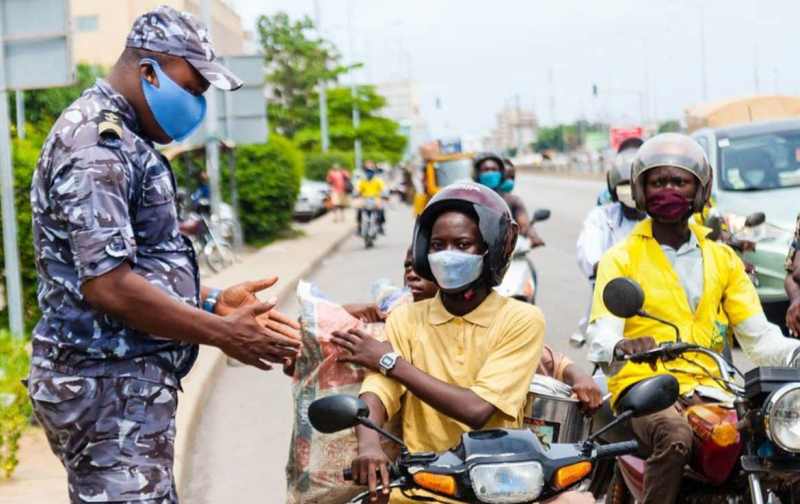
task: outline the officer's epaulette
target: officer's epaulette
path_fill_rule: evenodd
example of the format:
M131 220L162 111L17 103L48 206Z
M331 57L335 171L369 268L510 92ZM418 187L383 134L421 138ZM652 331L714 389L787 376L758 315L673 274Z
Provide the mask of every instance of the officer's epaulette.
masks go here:
M118 147L121 141L123 132L123 124L119 113L108 109L100 111L97 124L99 139L99 143L111 147Z

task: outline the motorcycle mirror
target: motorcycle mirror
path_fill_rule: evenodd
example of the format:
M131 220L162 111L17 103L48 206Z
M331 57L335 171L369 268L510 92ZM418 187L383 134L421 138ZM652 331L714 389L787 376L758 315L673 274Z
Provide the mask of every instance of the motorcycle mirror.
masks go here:
M369 410L365 402L356 397L345 395L332 395L315 401L309 406L308 413L309 421L316 430L323 433L335 433L355 426L360 423L360 419L369 417Z
M626 277L620 277L612 280L606 285L603 291L603 301L605 305L613 315L622 318L630 318L640 314L645 300L643 291L640 285L633 279Z
M745 226L750 228L758 226L762 224L766 221L766 217L764 212L756 212L751 214L746 218L745 222Z
M548 209L537 209L534 213L532 217L532 222L540 222L545 221L549 219L551 215L551 211Z
M629 388L617 403L616 407L618 412L623 413L630 412L627 414L637 417L649 415L665 409L675 403L679 395L679 387L677 379L673 376L668 374L662 374L640 381Z

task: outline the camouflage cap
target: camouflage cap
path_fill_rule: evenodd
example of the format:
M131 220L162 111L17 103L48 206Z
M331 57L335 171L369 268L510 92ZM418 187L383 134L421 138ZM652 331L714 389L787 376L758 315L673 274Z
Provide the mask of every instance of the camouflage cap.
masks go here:
M242 86L242 81L227 68L218 62L206 26L190 14L178 11L171 7L164 5L146 13L137 18L127 39L126 46L162 53L184 58L215 87L224 90L236 90Z

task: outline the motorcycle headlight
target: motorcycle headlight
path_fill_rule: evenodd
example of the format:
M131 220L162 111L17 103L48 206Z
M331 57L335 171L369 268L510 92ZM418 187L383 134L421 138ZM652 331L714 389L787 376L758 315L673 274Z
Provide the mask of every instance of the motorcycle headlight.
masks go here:
M509 463L477 465L470 470L470 476L474 493L481 502L493 504L529 502L538 498L544 485L544 476L541 464L537 462L523 462L519 463Z
M800 453L800 384L793 383L784 386L772 393L764 404L764 415L765 429L770 440L786 452Z

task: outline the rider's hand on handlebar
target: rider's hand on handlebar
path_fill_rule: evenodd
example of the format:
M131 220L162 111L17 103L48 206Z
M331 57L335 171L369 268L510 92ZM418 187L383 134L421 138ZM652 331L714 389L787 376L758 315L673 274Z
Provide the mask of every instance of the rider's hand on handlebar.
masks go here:
M359 455L351 462L351 467L354 483L361 485L367 485L369 489L371 501L376 501L380 498L379 502L388 502L388 497L390 490L390 472L389 467L390 461L379 446L359 450ZM380 477L383 488L380 496L376 491L378 483L378 474Z
M657 344L654 338L649 336L634 338L627 338L622 340L617 343L614 349L614 354L615 358L620 358L648 351L657 347Z

